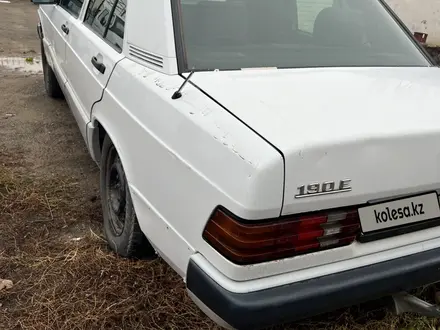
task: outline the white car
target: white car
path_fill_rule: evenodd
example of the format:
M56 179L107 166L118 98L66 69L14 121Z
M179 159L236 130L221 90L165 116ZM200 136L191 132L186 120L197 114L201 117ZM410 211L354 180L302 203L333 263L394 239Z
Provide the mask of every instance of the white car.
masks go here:
M248 330L290 321L386 296L440 280L440 212L438 194L440 187L440 71L383 0L57 0L32 0L40 6L38 31L42 44L45 85L49 96L66 98L94 160L100 165L104 229L110 248L123 257L160 256L184 279L190 296L203 311L222 326Z

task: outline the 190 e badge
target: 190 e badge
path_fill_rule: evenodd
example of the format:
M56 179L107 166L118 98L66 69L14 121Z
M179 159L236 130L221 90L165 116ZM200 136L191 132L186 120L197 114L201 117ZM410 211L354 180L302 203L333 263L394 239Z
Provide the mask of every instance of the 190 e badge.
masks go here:
M352 190L351 185L351 179L345 179L338 182L332 181L328 181L320 183L315 183L301 186L297 188L299 193L294 198L302 198L318 196L323 195L341 193L348 192Z

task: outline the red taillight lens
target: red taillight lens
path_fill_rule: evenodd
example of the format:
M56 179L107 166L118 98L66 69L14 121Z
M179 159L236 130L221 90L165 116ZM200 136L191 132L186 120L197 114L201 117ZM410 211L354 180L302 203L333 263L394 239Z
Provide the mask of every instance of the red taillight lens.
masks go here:
M345 210L295 216L262 223L246 223L240 222L226 212L217 209L211 217L204 231L203 236L206 241L226 258L237 264L250 264L274 260L294 256L299 254L347 245L352 243L360 230L360 224L357 210Z

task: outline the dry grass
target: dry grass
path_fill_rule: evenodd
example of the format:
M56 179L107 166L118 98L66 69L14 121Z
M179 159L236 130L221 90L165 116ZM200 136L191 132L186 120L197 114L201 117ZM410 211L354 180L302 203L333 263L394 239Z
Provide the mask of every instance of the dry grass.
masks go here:
M25 166L0 152L0 277L14 280L14 287L10 290L0 292L0 330L16 329L35 330L52 329L56 330L123 329L218 329L215 325L201 313L188 297L181 279L161 260L151 261L124 260L110 252L100 233L100 203L96 195L86 199L79 183L72 178L37 178L28 173ZM331 329L335 330L362 329L435 329L433 321L408 315L400 318L391 315L382 310L368 312L359 306L346 310L325 315L290 326L289 329Z
M98 221L100 212L99 200L85 200L79 196L78 183L57 178L42 180L0 165L0 277L14 280L14 287L10 290L0 292L0 329L175 329L214 328L213 324L203 316L187 297L183 283L173 271L162 261L142 261L124 260L111 253L100 234Z
M0 278L14 280L13 289L0 291L0 330L22 330L175 329L217 329L215 325L199 311L187 296L181 279L162 261L132 261L119 258L109 251L101 235L101 210L96 184L84 179L94 175L81 173L87 169L86 152L75 122L64 105L49 99L44 95L42 78L7 76L1 74L0 121L5 117L3 111L14 113L14 117L0 123ZM330 330L433 329L435 321L409 315L396 317L381 310L367 312L362 306L348 309L307 320L284 328L303 330L326 329ZM35 33L36 19L35 6L24 0L17 0L0 8L0 54L7 56L34 56L39 46ZM430 292L419 292L429 297ZM33 164L24 163L24 158Z

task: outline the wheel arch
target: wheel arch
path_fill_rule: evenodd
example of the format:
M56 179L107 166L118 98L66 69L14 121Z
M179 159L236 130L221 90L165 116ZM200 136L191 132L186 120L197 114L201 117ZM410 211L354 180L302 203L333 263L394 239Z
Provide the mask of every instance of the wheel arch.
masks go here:
M94 160L100 169L101 165L100 163L102 154L102 149L105 136L108 136L113 144L121 160L128 182L132 182L132 174L133 176L132 168L130 165L130 158L124 150L125 148L121 145L125 142L120 140L122 139L118 139L118 128L112 128L113 123L110 121L106 121L105 115L100 118L94 115L88 125L87 134L88 143L89 147L89 152L93 160Z
M115 136L110 133L108 129L98 120L93 120L93 139L94 141L93 148L96 155L100 161L107 141L108 141L113 145L114 149L118 155L122 164L124 174L126 178L127 188L129 192L134 213L130 213L135 216L136 220L130 220L137 222L132 224L132 229L130 232L138 238L133 238L132 234L125 243L121 243L123 247L127 244L133 247L132 242L134 242L135 250L126 250L126 248L131 249L127 246L120 249L120 245L117 252L114 247L114 249L117 254L127 257L138 257L152 259L156 258L157 254L150 240L140 226L136 216L137 213L135 204L133 198L133 192L129 183L130 181L126 166L128 157L124 157L121 145ZM100 169L100 180L101 200L108 200L102 196L103 191L103 174L104 172L108 173L108 168L106 168L105 164L101 164ZM107 239L108 242L114 242L113 239ZM126 251L122 255L120 251Z
M92 157L95 162L100 166L100 162L102 154L102 149L105 136L108 135L110 139L114 145L117 151L121 158L121 161L123 161L122 157L124 157L120 155L120 149L117 142L115 142L115 139L109 131L106 125L102 124L100 120L94 117L90 123L89 122L88 129L88 139L89 149Z
M93 160L100 166L101 153L103 140L107 132L104 127L99 121L95 119L88 123L87 128L87 136L89 152Z

